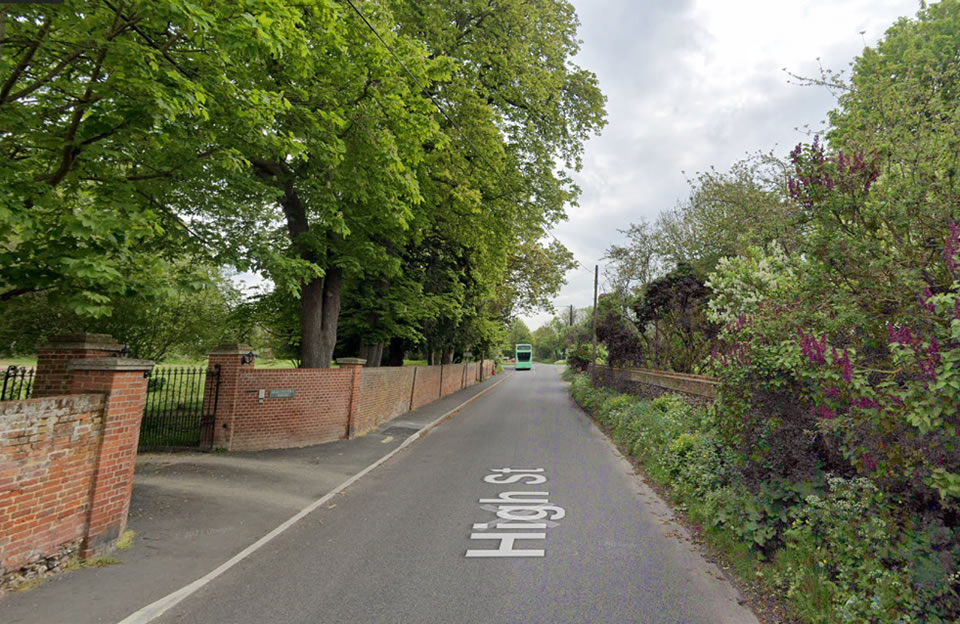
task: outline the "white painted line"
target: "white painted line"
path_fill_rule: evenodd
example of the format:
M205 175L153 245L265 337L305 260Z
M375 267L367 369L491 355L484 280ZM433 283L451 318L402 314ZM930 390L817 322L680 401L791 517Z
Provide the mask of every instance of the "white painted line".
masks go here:
M470 540L499 540L500 544L494 549L469 549L465 554L466 558L511 557L543 557L546 552L542 549L518 549L512 548L517 541L528 540L546 540L546 533L471 533Z
M395 449L345 481L321 498L313 502L270 532L204 576L174 592L144 607L120 621L118 624L146 624L155 620L167 611L207 585L258 550L367 474L387 461L414 441L420 439L427 432L478 398L501 384L507 377L503 378L431 422L409 437Z

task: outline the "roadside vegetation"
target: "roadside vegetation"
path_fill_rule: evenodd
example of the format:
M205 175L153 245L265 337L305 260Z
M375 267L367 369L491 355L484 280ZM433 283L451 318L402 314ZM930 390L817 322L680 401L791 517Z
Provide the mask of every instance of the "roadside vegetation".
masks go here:
M588 374L572 374L571 392L575 400L603 426L622 450L641 465L646 475L666 492L677 508L729 562L742 579L784 597L797 619L818 624L875 622L886 623L954 622L960 613L960 598L957 594L960 553L951 546L953 532L944 522L918 515L904 505L903 497L880 489L873 480L850 473L824 473L812 480L757 479L755 462L746 462L725 440L717 409L696 409L675 395L666 395L651 401L592 386Z
M647 402L590 389L584 377L573 382L574 394L716 540L741 553L747 576L760 574L772 589L786 593L800 618L810 622L960 622L960 291L960 93L960 1L941 0L894 24L875 48L864 49L847 76L830 72L804 82L836 92L838 99L824 132L782 156L760 153L725 171L713 170L692 176L690 197L652 222L630 224L625 245L608 248L607 292L598 300L597 335L606 347L605 364L714 375L721 383L711 409L695 410L672 398ZM594 358L585 340L566 357L571 368L583 371Z

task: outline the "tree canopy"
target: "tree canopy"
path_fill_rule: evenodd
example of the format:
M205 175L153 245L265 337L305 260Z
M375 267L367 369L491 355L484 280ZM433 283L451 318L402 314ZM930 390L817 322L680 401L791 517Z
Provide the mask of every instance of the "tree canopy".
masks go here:
M570 3L395 1L384 4L265 0L238 4L216 1L67 0L63 5L17 5L0 12L0 127L12 129L0 134L0 301L41 292L86 316L110 315L118 297L173 289L171 267L185 256L256 271L272 280L287 316L298 307L299 335L289 338L308 368L330 365L342 312L348 312L342 344L377 354L393 339L426 346L448 360L455 350L497 344L503 322L519 312L546 306L573 261L562 245L543 243L547 229L561 219L578 194L567 172L579 167L584 140L604 125L603 99L593 74L575 65L577 19Z

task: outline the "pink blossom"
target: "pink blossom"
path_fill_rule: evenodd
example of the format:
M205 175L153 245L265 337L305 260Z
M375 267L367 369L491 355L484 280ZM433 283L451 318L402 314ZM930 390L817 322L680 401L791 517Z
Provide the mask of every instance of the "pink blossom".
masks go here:
M847 383L851 383L852 377L852 366L847 349L844 348L841 361L842 369L842 377Z
M931 340L928 349L928 354L933 362L939 363L940 359L940 353L939 344L935 336L931 338Z

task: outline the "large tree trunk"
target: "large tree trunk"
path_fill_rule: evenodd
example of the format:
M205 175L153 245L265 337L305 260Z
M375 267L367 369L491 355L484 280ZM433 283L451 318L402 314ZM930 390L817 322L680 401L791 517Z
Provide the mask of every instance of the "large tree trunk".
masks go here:
M325 262L303 238L309 231L309 223L306 209L294 185L295 177L284 163L254 161L255 172L263 179L275 184L279 182L284 193L280 201L287 223L288 233L294 248L301 258L326 269L324 277L311 279L302 286L301 293L301 368L330 368L336 342L342 287L342 271L337 267L324 267Z
M387 349L387 354L384 365L394 367L403 366L405 346L404 340L400 338L392 338Z
M376 344L362 344L359 348L359 357L366 360L365 367L379 367L382 357L383 342Z
M304 286L301 293L302 337L302 368L326 368L330 367L336 342L342 287L342 273L339 268L327 268L326 277L313 279Z

